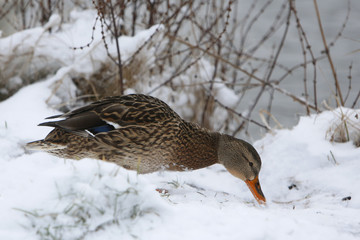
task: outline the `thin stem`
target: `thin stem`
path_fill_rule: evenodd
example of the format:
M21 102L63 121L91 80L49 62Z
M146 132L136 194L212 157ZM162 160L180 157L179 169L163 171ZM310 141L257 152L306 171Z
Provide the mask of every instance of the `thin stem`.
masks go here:
M118 64L119 82L118 81L119 85L120 95L123 95L124 90L123 87L123 79L122 66L120 48L118 38L119 37L120 37L121 33L118 36L118 31L115 20L114 8L112 4L112 1L109 1L110 5L110 9L111 13L112 22L114 29L114 35L117 51Z
M328 46L326 40L323 29L319 11L318 7L317 0L313 0L316 13L319 27L325 50L333 75L335 83L336 91L336 96L338 96L340 101L341 106L344 106L344 103L340 86L338 80L334 65L332 60Z

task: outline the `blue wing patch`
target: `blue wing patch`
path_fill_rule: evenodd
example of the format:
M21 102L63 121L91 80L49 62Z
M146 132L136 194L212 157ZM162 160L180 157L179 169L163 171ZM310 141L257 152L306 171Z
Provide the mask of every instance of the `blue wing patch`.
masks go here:
M109 124L105 124L105 125L98 126L87 130L89 131L93 134L95 135L95 134L103 132L107 132L115 129L114 126L113 126Z

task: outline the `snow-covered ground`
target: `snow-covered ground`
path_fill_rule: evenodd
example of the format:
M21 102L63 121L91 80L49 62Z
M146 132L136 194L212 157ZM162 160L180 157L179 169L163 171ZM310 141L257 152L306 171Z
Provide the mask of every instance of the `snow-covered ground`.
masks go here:
M266 207L258 206L245 184L232 176L221 166L214 166L193 172L164 172L142 175L121 168L111 163L87 159L77 161L61 159L41 152L28 152L23 148L26 142L43 138L50 129L36 126L46 117L57 113L44 102L51 93L52 78L24 88L8 100L0 102L0 239L76 239L82 237L86 239L267 239L360 239L360 148L355 148L352 142L342 143L332 143L328 141L341 118L341 111L348 120L348 127L351 134L359 134L360 118L360 110L339 109L308 117L301 118L299 124L291 130L280 130L254 143L262 158L263 164L260 179L267 202ZM158 188L168 189L168 193L161 194L154 190Z

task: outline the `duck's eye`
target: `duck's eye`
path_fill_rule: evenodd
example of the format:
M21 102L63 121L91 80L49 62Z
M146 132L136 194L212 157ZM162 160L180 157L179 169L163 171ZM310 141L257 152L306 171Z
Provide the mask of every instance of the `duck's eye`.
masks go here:
M249 162L249 166L252 167L253 165L253 163L251 162Z

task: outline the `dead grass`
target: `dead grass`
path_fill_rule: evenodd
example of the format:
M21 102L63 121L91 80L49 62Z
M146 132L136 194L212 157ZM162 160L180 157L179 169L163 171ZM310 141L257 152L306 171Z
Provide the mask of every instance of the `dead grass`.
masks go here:
M356 147L360 147L360 121L359 116L360 114L359 110L349 110L349 111L340 108L332 111L334 114L334 119L326 133L326 139L332 142L343 143L351 141Z

